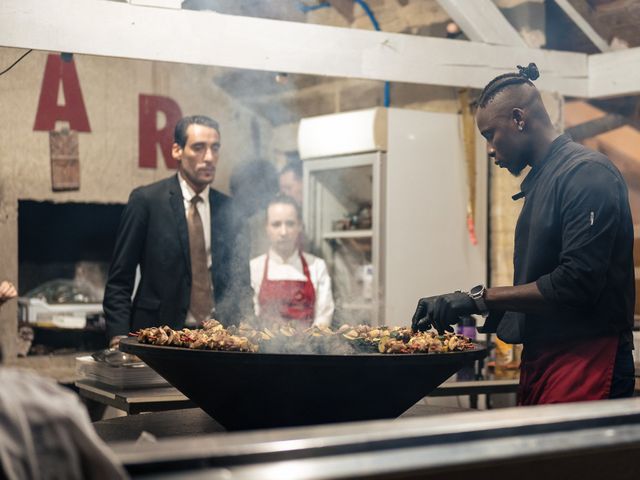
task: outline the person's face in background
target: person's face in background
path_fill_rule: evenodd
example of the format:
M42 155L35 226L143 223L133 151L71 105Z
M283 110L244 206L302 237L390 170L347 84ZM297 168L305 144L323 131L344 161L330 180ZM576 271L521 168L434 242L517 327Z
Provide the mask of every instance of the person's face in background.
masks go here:
M293 205L285 203L276 203L269 206L267 213L267 217L266 232L272 249L284 259L288 258L296 251L298 244L298 239L302 231L302 222L298 217L296 209Z
M197 193L203 191L207 185L211 184L215 178L216 167L219 159L220 139L218 131L213 128L207 126L196 124L191 124L187 130L187 140L183 149L175 142L172 147L172 156L178 163L178 168L180 173L193 189Z
M302 179L298 178L293 171L290 170L283 173L279 176L279 187L281 193L288 196L292 198L300 205L302 205L303 197L303 190Z

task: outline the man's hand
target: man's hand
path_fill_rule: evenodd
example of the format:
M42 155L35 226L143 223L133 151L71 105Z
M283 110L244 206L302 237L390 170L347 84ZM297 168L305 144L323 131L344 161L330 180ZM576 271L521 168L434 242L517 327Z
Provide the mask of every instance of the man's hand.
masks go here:
M424 331L428 329L432 326L436 328L439 334L443 334L445 330L449 331L453 331L452 325L457 323L463 317L478 313L477 307L474 301L467 293L461 292L454 292L448 294L437 296L423 298L419 300L417 308L412 319L412 327L413 331Z
M112 337L109 343L109 348L113 348L117 349L119 348L119 344L122 339L128 337L125 335L118 335L113 337Z
M7 301L17 296L17 292L14 285L8 281L2 281L0 284L0 305L4 304Z

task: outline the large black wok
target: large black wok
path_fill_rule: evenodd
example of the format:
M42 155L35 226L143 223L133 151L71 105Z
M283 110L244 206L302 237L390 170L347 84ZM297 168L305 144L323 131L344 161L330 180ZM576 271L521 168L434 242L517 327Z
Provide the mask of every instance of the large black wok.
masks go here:
M239 430L304 425L397 417L465 365L485 356L485 348L477 347L470 351L441 354L356 354L348 355L280 354L225 352L140 344L133 337L120 342L121 350L139 357L228 430Z

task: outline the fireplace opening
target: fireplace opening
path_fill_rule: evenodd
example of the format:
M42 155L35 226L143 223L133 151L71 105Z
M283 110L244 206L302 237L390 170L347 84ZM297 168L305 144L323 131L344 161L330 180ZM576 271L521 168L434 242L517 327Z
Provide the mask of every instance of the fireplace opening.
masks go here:
M115 242L117 228L124 205L105 204L41 202L26 200L18 204L19 308L19 355L61 353L77 350L88 351L103 348L107 345L104 326L104 318L101 306L108 268Z

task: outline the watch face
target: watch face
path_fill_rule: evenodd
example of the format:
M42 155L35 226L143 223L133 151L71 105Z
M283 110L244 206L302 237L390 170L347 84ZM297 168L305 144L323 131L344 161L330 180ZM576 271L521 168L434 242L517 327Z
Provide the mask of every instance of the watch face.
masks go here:
M481 295L484 289L484 285L478 285L471 288L470 293L473 296Z

